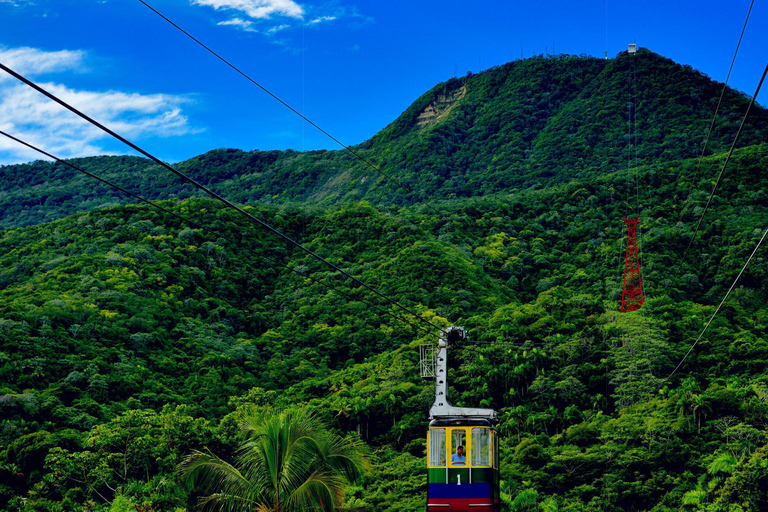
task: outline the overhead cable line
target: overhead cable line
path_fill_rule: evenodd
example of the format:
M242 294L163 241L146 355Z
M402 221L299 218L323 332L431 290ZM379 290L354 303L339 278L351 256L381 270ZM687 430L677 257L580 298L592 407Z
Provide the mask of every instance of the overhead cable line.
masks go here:
M233 209L253 222L273 233L297 248L342 274L349 279L382 298L421 321L442 332L444 330L355 277L311 250L302 245L270 225L247 212L240 207L178 170L149 153L105 126L101 124L28 79L1 63L0 68L21 81L103 131L107 133L199 189L221 202L228 207Z
M632 62L632 116L631 120L632 126L632 141L634 153L634 171L636 194L635 213L639 215L639 186L638 163L637 123L637 107L638 103L637 98L637 88L636 57L636 53L633 53Z
M688 351L675 368L665 380L667 380L674 375L693 350L707 330L713 320L722 307L728 297L743 274L745 270L762 244L768 233L768 229L765 229L764 233L742 268L735 280L733 282L718 306L697 338Z
M718 102L711 121L702 151L699 157L689 191L680 214L678 222L682 221L683 216L694 188L698 175L715 123L727 86L730 76L732 72L739 49L744 35L754 2L754 0L752 0L748 13L745 20L744 24L729 70L722 88Z
M752 97L733 142L720 171L710 196L700 217L698 223L681 259L678 269L678 271L685 261L688 252L694 241L695 237L699 230L705 215L713 199L715 193L720 183L725 170L735 149L738 140L744 127L750 111L760 91L762 85L768 72L768 63L757 86L755 93Z
M181 220L186 223L231 243L236 246L243 247L234 240L193 220L179 214L107 180L84 169L47 152L27 142L0 130L0 134L41 154L90 177L136 199ZM300 276L343 295L353 301L360 301L372 307L385 315L391 316L406 323L414 328L430 332L427 328L411 322L405 318L395 314L363 299L359 299L333 286L328 284L285 264L258 253L263 260L273 265L279 265ZM255 252L252 248L247 250Z
M257 87L333 141L346 151L375 171L399 186L405 189L414 197L415 193L411 187L390 175L332 135L264 86L252 78L246 73L170 19L161 13L144 0L138 0L160 17L229 67ZM423 202L439 214L439 210L433 206L427 201Z
M633 114L633 129L634 151L635 160L634 165L636 196L635 214L640 217L639 199L640 201L638 165L639 159L638 152L639 154L637 139L638 139L637 120L638 101L637 98L637 77L635 59L636 54L633 54L632 75L632 94ZM636 229L640 232L637 238L638 266L643 267L639 264L642 260L642 253L641 248L642 234L639 222ZM640 279L640 292L644 304L645 302L645 290L643 281ZM647 200L650 202L650 198Z
M523 341L525 342L498 341L496 342L478 341L467 340L467 343L477 344L496 345L500 345L520 347L532 346L534 347L543 347L552 345L552 343L537 342Z
M565 343L571 342L592 341L592 339L587 337L581 337L579 338L570 338L562 340L546 339L542 341L534 341L530 340L520 341L494 341L464 340L468 343L477 344L502 345L507 345L526 346L524 345L543 346L548 347L556 345L561 345Z

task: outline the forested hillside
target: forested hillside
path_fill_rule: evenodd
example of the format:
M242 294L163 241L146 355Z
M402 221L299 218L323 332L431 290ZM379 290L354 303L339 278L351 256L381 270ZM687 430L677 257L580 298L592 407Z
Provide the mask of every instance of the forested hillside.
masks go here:
M518 191L564 183L576 177L591 178L636 164L643 165L697 157L723 86L691 68L680 65L645 49L634 55L623 53L611 60L569 56L514 61L478 74L442 82L416 100L397 120L353 151L396 181L390 180L344 150L310 152L215 150L178 164L179 169L233 201L281 204L304 202L328 205L364 200L377 204L405 206L441 198L457 198ZM52 220L107 204L136 201L63 165L38 162L0 168L0 227L26 225ZM146 159L119 156L75 159L73 163L150 199L184 198L199 194L194 188ZM709 145L708 155L728 150L748 104L748 98L728 88ZM751 112L738 146L745 147L764 142L768 134L768 111L758 106ZM630 103L637 112L628 112Z
M499 411L504 510L768 510L768 268L763 247L706 333L674 374L768 225L766 114L761 108L752 119L690 251L682 258L747 100L730 91L723 121L714 134L713 150L694 179L697 157L720 87L706 78L647 51L607 61L588 58L530 59L436 86L386 129L356 149L410 185L398 189L342 152L213 152L179 165L228 197L249 203L248 211L436 325L464 325L473 343L451 354L451 398L456 405L490 407ZM371 448L371 466L360 485L349 489L345 502L350 511L421 511L425 506L424 439L434 387L418 377L418 344L435 342L439 333L214 201L196 197L140 158L99 156L76 163L113 179L131 179L135 192L162 199L162 206L211 230L203 230L145 204L137 206L74 177L66 168L41 162L4 168L0 249L0 510L194 510L197 495L182 485L175 468L192 449L206 449L231 458L238 443L236 412L245 407L308 406L342 434L359 435ZM619 314L626 235L624 216L640 214L639 240L646 303L639 311ZM638 158L627 159L625 92L633 89L638 106ZM691 184L694 191L684 213L683 208Z

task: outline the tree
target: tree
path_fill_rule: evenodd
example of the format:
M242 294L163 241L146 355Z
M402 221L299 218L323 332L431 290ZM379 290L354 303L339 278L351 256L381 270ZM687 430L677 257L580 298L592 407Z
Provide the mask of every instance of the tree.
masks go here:
M711 412L711 407L709 401L707 397L699 394L691 396L692 406L692 410L694 418L698 418L697 423L698 432L701 433L701 424L702 416L706 416L708 412Z
M315 414L306 409L292 409L281 412L250 407L242 412L240 422L245 438L239 448L233 465L210 452L193 451L178 468L188 484L200 487L208 495L201 498L201 504L217 510L230 511L284 512L316 510L332 511L341 505L344 486L360 478L365 459L362 441L350 437L342 438L332 433Z

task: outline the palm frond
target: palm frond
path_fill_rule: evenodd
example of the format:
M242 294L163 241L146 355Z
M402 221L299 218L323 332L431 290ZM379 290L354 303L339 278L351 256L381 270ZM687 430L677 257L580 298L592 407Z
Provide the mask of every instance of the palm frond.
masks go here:
M337 475L327 472L317 472L310 476L302 485L295 489L286 502L287 508L294 510L298 510L317 509L331 512L341 505L343 498L343 491L345 480Z
M199 487L205 492L212 492L209 496L201 499L201 503L218 510L242 510L242 502L259 502L259 495L251 482L241 474L237 468L210 452L193 451L190 455L186 457L180 466L180 474L188 487ZM233 501L235 497L241 498L240 508L228 505Z
M199 503L204 510L212 509L213 510L219 510L225 512L241 512L245 511L270 512L274 511L268 504L258 501L254 501L246 497L225 493L215 493L210 495L200 498Z
M341 504L344 486L360 477L366 460L364 444L355 437L342 438L332 433L318 417L307 409L292 409L280 412L250 407L243 411L240 420L245 439L238 449L233 464L229 464L212 453L195 451L182 462L178 470L189 486L196 486L209 494L200 500L204 507L227 512L241 511L272 512L278 509L282 512L317 510L332 511Z

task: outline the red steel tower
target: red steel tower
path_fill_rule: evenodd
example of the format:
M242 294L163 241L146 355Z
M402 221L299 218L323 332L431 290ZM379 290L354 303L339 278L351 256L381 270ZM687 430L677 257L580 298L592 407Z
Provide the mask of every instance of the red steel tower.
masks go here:
M643 296L636 236L636 227L640 220L639 214L638 217L631 219L625 217L624 222L627 226L628 231L623 290L622 297L621 312L628 312L638 310L643 304Z

